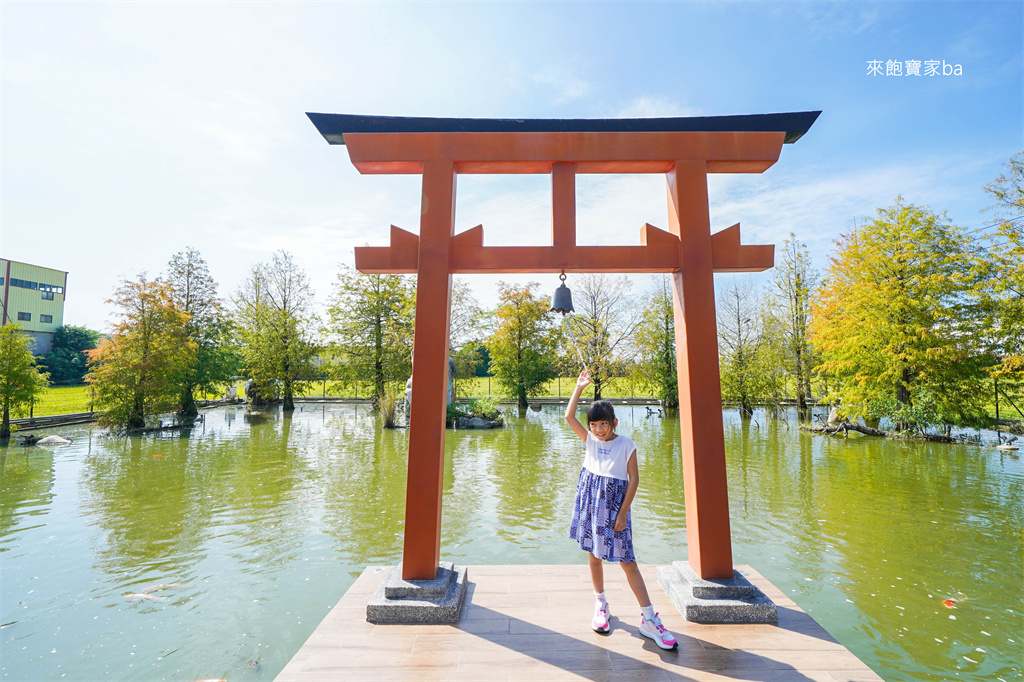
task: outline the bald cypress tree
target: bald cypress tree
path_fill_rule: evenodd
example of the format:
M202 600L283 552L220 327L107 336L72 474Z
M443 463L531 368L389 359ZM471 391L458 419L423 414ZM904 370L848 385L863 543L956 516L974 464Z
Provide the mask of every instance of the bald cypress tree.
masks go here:
M986 246L982 250L982 263L986 285L983 289L994 363L991 373L1006 390L1008 382L1024 382L1024 170L1024 152L1011 157L1005 172L984 188L996 203L988 209L994 212L997 220L994 233Z
M118 318L108 338L103 339L98 347L88 352L90 372L85 380L95 386L98 406L106 410L100 420L103 425L131 430L145 427L147 418L169 411L176 405L181 378L191 364L196 344L189 338L187 330L188 316L177 308L173 300L170 284L160 279L149 280L143 273L135 278L123 281L108 302L115 306Z
M364 274L342 264L339 269L328 308L332 358L331 371L334 378L349 386L370 382L375 406L384 399L387 385L404 384L410 374L415 305L414 282L406 276L383 274Z
M535 295L539 283L532 283L522 286L499 283L499 304L494 313L495 329L487 344L490 355L492 372L505 395L514 399L522 409L528 405L527 398L540 392L546 382L555 377L555 368L559 335L548 312L549 302Z
M642 318L633 335L633 343L636 354L631 373L633 378L653 392L666 407L677 408L679 404L675 336L674 303L667 276L660 280L659 286L649 298L643 310Z
M980 403L983 354L977 342L977 266L961 230L925 207L905 203L900 196L892 206L878 210L875 219L863 223L842 237L825 273L825 281L811 309L810 339L823 358L819 371L834 389L826 399L839 402L848 416L890 417L898 428L908 428L928 419L948 424L979 424L986 419Z
M255 265L234 297L235 317L242 356L246 369L264 399L271 393L280 396L285 411L294 410L294 394L304 386L314 374L313 359L316 353L312 333L315 317L312 310L313 293L305 274L287 251L274 252L271 262Z
M31 350L32 340L22 333L20 325L12 322L0 327L0 405L2 405L2 423L0 423L0 440L6 440L11 436L10 417L11 412L28 404L48 387L47 375L37 369Z
M189 247L173 256L168 265L167 279L174 305L187 316L186 333L195 346L195 351L188 366L180 377L178 413L183 417L194 417L198 412L195 399L196 394L215 391L234 374L238 363L228 344L229 321L217 292L217 284L210 274L207 264L196 249Z

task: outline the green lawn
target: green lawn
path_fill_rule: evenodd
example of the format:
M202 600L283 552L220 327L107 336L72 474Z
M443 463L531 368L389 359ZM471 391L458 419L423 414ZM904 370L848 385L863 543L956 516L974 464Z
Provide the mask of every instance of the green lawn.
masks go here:
M489 397L497 399L502 397L500 389L496 380L483 377L473 377L473 378L458 380L457 393L459 397ZM649 397L649 391L645 391L640 387L634 387L633 383L627 378L614 378L602 388L602 397L607 399L637 397ZM576 377L562 377L547 382L538 397L558 397L567 398L571 396L576 382ZM584 397L593 397L593 391L591 386L584 393Z
M50 387L32 407L32 416L47 416L91 411L93 405L90 386L73 386L69 387ZM358 386L344 386L332 381L310 383L300 397L318 397L369 398L372 393L369 384ZM497 381L482 376L457 381L457 394L459 398L488 397L498 401L502 398ZM603 397L611 399L629 397L648 397L648 393L625 378L614 378L603 392ZM575 384L575 376L548 381L539 397L569 397ZM1000 413L1003 418L1017 419L1022 417L1005 397L1000 397ZM994 396L990 393L981 397L989 414L995 416ZM1024 400L1019 393L1011 393L1017 406L1024 410ZM218 399L224 397L224 390L206 395L205 399ZM13 418L29 417L29 410L25 409L19 413L11 414ZM244 397L244 382L237 382L238 396ZM585 391L585 397L593 397L592 388Z
M92 402L90 386L62 386L62 387L49 387L34 404L31 409L32 416L46 416L87 412L91 411ZM21 413L11 416L19 418L29 416L30 410L25 408Z

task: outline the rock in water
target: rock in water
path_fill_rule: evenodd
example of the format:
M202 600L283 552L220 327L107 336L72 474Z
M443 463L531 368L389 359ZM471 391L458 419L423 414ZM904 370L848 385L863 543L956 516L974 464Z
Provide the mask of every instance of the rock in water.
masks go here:
M56 435L50 435L36 441L35 445L62 445L71 444L72 441Z

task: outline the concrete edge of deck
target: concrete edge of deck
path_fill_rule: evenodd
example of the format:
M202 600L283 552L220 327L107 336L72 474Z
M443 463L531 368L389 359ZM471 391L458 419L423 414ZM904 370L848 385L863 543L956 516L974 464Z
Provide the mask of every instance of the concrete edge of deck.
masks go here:
M663 651L638 633L639 610L621 570L606 564L605 582L612 615L612 633L603 636L590 630L593 600L588 567L581 565L485 565L468 567L469 585L459 623L442 625L373 624L366 622L366 603L384 576L383 567L368 566L276 678L277 682L317 682L344 680L582 680L758 680L762 682L865 682L882 680L775 586L749 566L736 567L777 604L779 625L747 624L702 625L685 621L656 582L656 565L640 566L654 605L679 642L678 651Z

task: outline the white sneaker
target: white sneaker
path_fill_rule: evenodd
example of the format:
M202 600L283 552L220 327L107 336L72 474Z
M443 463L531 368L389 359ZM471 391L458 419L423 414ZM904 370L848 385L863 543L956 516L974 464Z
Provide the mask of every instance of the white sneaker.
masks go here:
M608 603L603 600L597 600L594 614L592 622L592 629L598 633L607 634L610 630L610 626L609 622L610 614Z
M649 622L643 615L639 630L642 635L654 640L659 647L666 650L676 649L679 646L677 640L664 628L657 613Z

